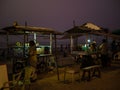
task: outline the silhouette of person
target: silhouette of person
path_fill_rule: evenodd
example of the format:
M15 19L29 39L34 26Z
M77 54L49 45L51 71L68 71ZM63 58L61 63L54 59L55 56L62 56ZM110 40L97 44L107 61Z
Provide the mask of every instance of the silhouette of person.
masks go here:
M37 62L37 56L36 45L34 41L29 41L29 47L30 45L29 50L29 61L30 65L36 68Z

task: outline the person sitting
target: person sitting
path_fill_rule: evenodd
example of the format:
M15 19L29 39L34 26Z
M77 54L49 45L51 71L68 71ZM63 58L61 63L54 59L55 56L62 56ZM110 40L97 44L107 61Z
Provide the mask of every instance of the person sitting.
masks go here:
M92 53L96 52L97 51L96 47L96 43L94 42L90 44L89 52Z

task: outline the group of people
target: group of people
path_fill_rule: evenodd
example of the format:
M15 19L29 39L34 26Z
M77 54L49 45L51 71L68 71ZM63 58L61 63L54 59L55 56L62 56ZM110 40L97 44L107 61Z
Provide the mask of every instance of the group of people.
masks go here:
M115 52L116 54L119 50L120 52L120 47L119 43L117 43L114 39L110 45L108 45L108 43L107 39L103 39L101 44L98 46L97 46L95 41L92 41L94 42L90 44L90 47L88 51L90 53L96 53L100 54L101 63L103 67L105 67L109 65L110 65L111 60L115 59L114 58Z
M90 59L88 60L81 60L82 61L87 61L83 64L87 64L88 63L85 63L89 61L89 65L94 64L99 64L97 63L99 62L100 65L101 63L102 67L106 67L110 64L110 60L108 56L108 43L106 39L103 39L101 44L98 46L97 45L95 41L92 42L89 47L88 52L89 57L87 57L87 59ZM98 59L101 61L97 61ZM83 59L86 59L86 56L85 58ZM85 65L84 65L82 66L87 66ZM80 57L79 59L80 61Z
M88 51L90 51L87 53L91 54L95 53L93 54L97 54L97 58L99 54L101 56L99 56L101 61L101 65L104 67L108 66L108 65L110 62L110 60L108 56L108 51L109 47L108 49L108 43L106 39L103 39L101 44L98 46L97 45L95 41L94 41L91 43ZM35 72L36 72L38 60L37 62L37 56L36 45L34 41L29 41L29 47L28 52L29 50L28 57L29 55L28 60L28 65L26 66L32 67L34 71ZM112 45L112 50L116 50L115 49L114 43L116 42L114 42L112 43L113 47ZM113 52L114 54L114 51Z

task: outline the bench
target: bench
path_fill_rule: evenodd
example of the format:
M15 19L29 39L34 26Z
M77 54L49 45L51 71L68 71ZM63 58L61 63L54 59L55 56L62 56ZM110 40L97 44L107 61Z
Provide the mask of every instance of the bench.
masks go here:
M94 66L90 66L83 68L82 67L83 72L82 76L82 80L85 80L90 81L92 77L94 77L95 76L100 78L101 76L101 69L100 71L101 66L99 65L92 65ZM85 75L88 74L87 76Z

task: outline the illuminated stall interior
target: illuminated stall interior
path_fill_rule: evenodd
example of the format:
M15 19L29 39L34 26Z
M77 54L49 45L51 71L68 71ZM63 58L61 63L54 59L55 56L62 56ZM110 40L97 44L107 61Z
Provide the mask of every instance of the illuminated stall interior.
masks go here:
M76 46L78 46L78 45L77 41L78 37L82 36L86 36L85 43L86 44L82 45L82 50L87 51L88 47L88 43L89 43L88 39L88 35L95 33L94 34L97 32L101 32L100 33L104 31L103 28L100 27L92 23L87 22L89 23L84 23L84 24L80 26L76 26L74 21L73 24L73 28L71 28L64 32L65 37L67 35L70 40L71 54L73 50L74 47L76 50ZM73 41L75 41L75 40L76 38L76 42ZM74 45L73 43L74 42Z
M15 23L14 24L13 26L3 28L3 30L7 31L7 41L9 44L9 35L12 34L17 34L15 35L19 34L23 35L24 38L24 42L22 43L18 42L17 41L15 46L13 46L15 51L20 50L18 49L22 48L21 52L23 52L24 56L27 52L27 48L29 47L28 40L29 42L29 35L32 34L33 34L33 39L36 43L37 53L38 54L52 54L52 38L55 37L57 36L55 35L61 35L62 33L56 31L50 28L39 27L35 27L24 25L26 26L21 26ZM36 42L37 41L36 39L37 35L48 35L49 37L49 45L40 45L39 42ZM56 46L56 38L55 40L55 48Z

